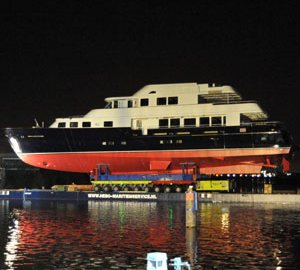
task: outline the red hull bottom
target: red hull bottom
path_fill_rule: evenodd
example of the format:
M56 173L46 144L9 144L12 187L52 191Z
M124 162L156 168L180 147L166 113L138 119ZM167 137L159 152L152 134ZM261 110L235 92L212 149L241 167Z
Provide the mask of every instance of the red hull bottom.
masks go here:
M181 163L192 162L198 165L202 174L243 174L247 173L256 174L260 173L263 168L275 168L282 165L282 171L289 171L289 163L286 159L291 148L267 148L245 149L227 149L213 150L169 151L137 152L102 152L80 153L56 153L34 154L21 154L19 156L24 162L36 167L60 171L88 173L94 169L97 164L109 164L110 172L114 174L135 174L172 173L181 173Z

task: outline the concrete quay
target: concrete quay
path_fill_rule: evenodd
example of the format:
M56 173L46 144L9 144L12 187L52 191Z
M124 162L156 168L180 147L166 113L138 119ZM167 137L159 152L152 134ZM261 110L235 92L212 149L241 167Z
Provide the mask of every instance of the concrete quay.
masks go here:
M102 193L79 191L71 191L71 192L47 190L35 190L0 190L0 199L11 200L53 200L59 201L62 200L76 200L80 201L89 200L124 200L147 201L152 201L185 202L186 198L184 193L127 193L123 192L115 193ZM253 203L265 203L300 204L300 194L262 194L240 193L211 193L197 192L197 199L199 203Z
M212 202L217 203L215 202L234 203L271 203L292 204L299 204L300 206L300 194L244 194L240 194L210 193L199 193L198 196L198 201L201 202Z

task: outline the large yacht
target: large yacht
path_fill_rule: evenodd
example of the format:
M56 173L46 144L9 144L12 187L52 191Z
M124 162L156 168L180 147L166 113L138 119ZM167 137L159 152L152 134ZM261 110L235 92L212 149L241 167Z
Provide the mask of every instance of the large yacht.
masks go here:
M230 86L211 84L183 83L174 84L152 84L144 87L131 96L105 98L106 104L105 108L95 109L82 116L58 118L48 127L12 128L6 128L6 134L13 149L20 159L29 164L38 167L51 170L88 173L95 168L97 164L107 164L111 174L143 174L180 173L182 169L181 164L186 163L197 164L202 174L257 174L265 171L269 171L281 173L289 171L291 149L293 145L292 139L281 123L268 121L268 116L255 100L242 100L242 96Z

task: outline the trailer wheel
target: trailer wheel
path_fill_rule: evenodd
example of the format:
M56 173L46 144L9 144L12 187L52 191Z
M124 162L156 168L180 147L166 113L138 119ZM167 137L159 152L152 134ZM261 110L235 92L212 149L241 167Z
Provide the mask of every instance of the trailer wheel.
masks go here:
M106 184L103 188L103 191L106 192L110 192L111 191L111 187L107 185Z
M164 190L165 193L170 193L171 191L171 187L170 186L166 186Z
M145 192L147 193L151 191L151 188L149 186L145 186L144 189Z
M94 186L94 191L96 192L100 192L101 189L99 185L95 185L97 186Z
M177 186L175 190L177 194L178 193L181 193L182 191L182 187Z
M158 193L160 192L160 187L158 186L157 185L154 189L155 192Z
M140 191L140 187L139 186L135 186L134 189L134 191Z
M125 191L129 191L130 189L130 187L129 186L125 186L123 190Z

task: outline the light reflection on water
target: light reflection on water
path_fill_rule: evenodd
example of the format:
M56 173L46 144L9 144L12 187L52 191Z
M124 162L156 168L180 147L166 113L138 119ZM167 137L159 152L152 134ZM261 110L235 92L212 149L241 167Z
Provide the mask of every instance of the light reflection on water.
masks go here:
M40 202L0 201L0 269L146 269L146 256L148 252L156 251L167 252L169 258L180 256L189 261L195 269L300 269L300 206L292 205L275 205L204 203L199 205L196 229L185 229L185 203L138 202L97 201L81 202Z

